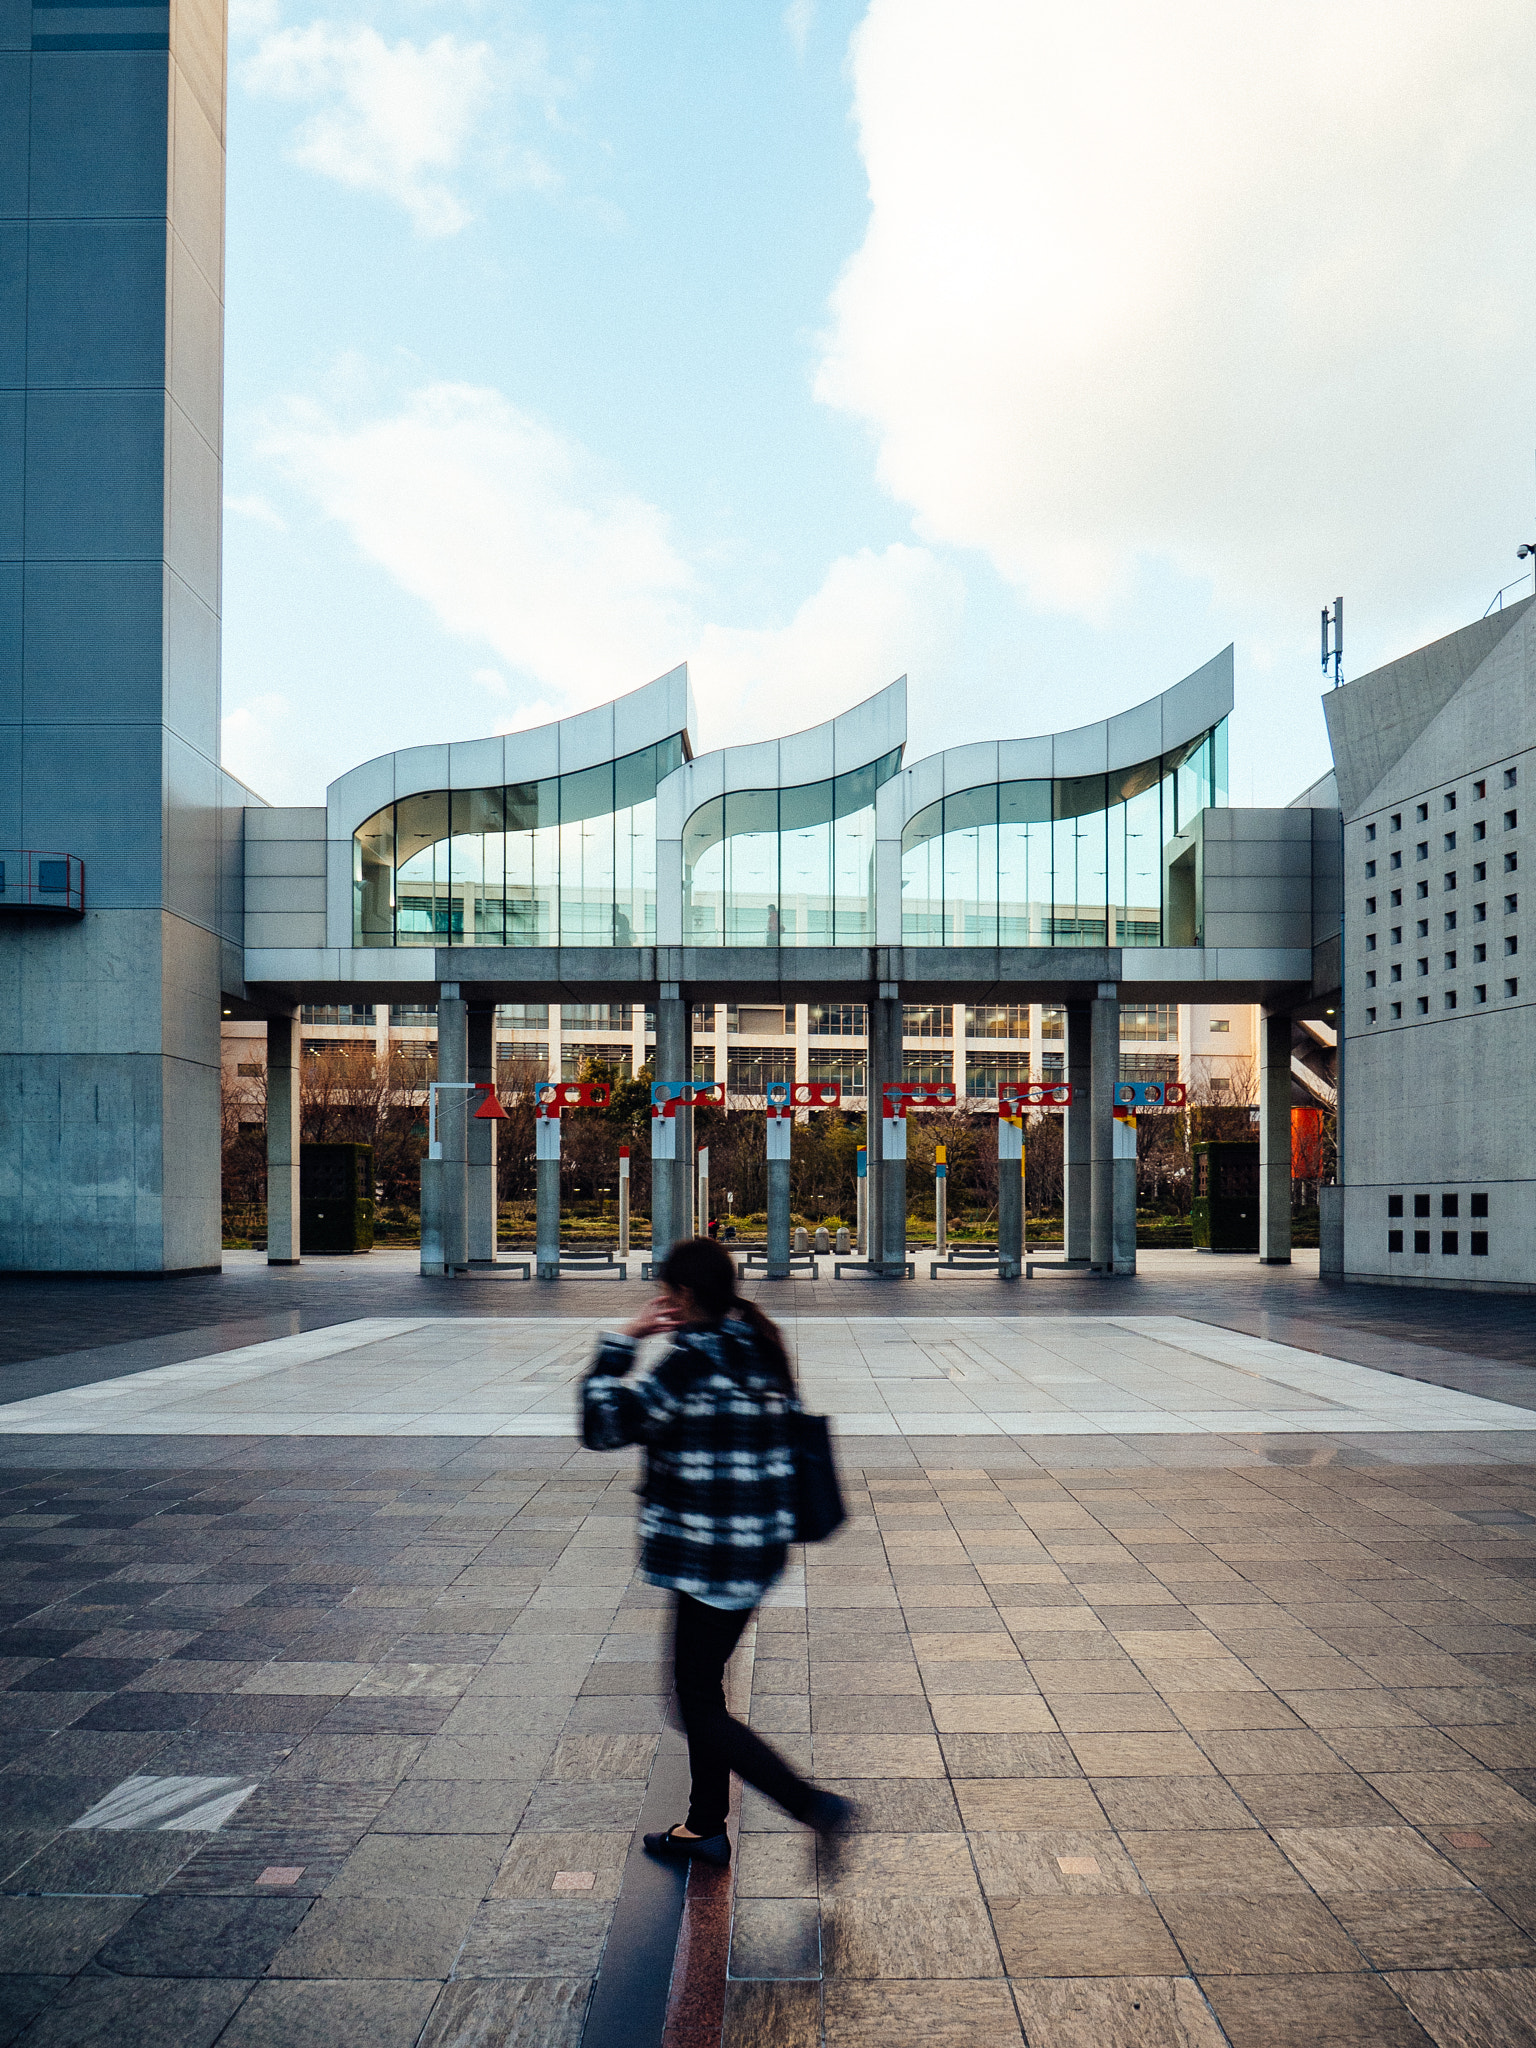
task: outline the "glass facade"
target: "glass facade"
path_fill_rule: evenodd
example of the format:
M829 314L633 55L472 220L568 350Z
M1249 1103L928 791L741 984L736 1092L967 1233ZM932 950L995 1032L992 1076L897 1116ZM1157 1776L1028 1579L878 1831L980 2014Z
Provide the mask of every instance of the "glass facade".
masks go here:
M686 822L683 837L685 943L696 945L768 946L867 944L874 940L875 791L900 767L899 748L873 764L821 782L782 789L729 792L706 803Z
M655 943L655 795L658 782L684 762L683 740L678 736L612 762L566 775L484 789L427 792L400 799L378 812L354 833L354 944L360 946L623 946Z
M908 945L976 946L1156 946L1163 943L1162 851L1166 843L1203 808L1227 802L1227 735L1224 721L1185 747L1113 774L986 785L941 798L915 815L904 829L902 846L903 942Z

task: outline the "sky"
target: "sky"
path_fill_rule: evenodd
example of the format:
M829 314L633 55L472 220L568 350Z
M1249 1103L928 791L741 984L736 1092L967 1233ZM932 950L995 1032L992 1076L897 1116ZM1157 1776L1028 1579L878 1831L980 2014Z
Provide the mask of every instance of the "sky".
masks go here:
M304 0L230 0L223 695L225 764L273 803L315 803L347 767L400 746L514 730L614 697L687 660L699 708L698 749L796 730L909 676L909 760L948 744L1076 726L1141 702L1235 643L1232 801L1283 804L1327 769L1318 611L1344 593L1346 679L1481 616L1536 535L1536 261L1528 181L1536 150L1536 14L1521 0L1295 0L1264 10L1220 0L1104 0L1091 11L1027 0L669 0L379 0L316 14Z

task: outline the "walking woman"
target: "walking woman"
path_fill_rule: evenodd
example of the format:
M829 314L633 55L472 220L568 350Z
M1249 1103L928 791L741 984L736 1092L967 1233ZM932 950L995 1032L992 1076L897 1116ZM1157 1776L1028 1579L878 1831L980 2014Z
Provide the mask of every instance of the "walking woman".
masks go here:
M728 1864L727 1813L731 1770L817 1833L833 1853L855 1818L852 1803L809 1784L753 1732L727 1714L723 1681L726 1664L764 1594L783 1569L786 1547L796 1534L796 1483L790 1431L796 1400L792 1373L779 1332L757 1306L738 1295L735 1263L724 1247L706 1238L675 1244L659 1270L660 1293L621 1336L605 1336L583 1389L583 1440L588 1449L611 1450L636 1442L647 1452L641 1521L643 1575L674 1594L674 1669L677 1702L689 1745L691 1799L686 1821L644 1839L648 1852L667 1859ZM652 1369L629 1381L638 1341L662 1333L673 1338L668 1354Z

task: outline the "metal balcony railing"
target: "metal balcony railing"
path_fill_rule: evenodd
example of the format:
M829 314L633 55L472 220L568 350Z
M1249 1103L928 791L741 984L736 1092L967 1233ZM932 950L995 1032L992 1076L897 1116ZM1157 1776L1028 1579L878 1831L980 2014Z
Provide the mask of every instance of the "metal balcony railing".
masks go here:
M84 872L82 859L68 854L16 848L0 848L0 910L52 911L82 916L84 909Z

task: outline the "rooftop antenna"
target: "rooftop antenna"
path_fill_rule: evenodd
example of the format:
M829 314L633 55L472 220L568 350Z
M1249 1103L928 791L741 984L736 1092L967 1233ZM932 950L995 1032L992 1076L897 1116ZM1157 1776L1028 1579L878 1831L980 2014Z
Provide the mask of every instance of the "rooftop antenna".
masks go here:
M1325 605L1321 612L1321 666L1326 678L1331 660L1333 667L1333 688L1339 687L1341 680L1344 604L1343 596L1337 596L1331 609Z

